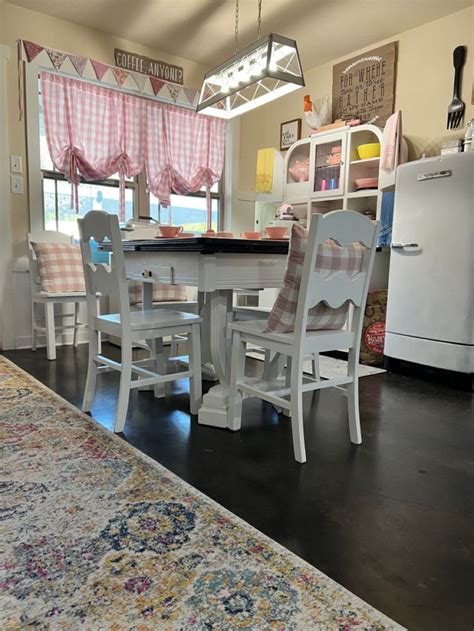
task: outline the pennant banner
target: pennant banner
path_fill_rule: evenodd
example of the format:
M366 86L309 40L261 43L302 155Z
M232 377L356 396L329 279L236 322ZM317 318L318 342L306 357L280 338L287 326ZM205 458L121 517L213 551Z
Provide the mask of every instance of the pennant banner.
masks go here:
M101 62L94 60L91 59L90 61L96 75L98 81L101 81L109 68L110 67Z
M153 94L156 96L160 91L165 84L166 83L162 80L157 79L154 77L150 77L150 82L153 90Z
M48 48L26 40L18 40L19 60L29 63L35 62L39 67L46 69L51 68L68 76L90 79L90 70L86 71L89 61L97 82L104 86L122 90L130 94L141 95L166 103L172 104L194 110L198 101L198 91L189 87L159 79L155 77L111 65L89 58ZM62 68L67 58L71 63L65 64L63 71ZM42 55L38 58L42 51L46 51L47 55ZM126 82L130 78L134 80Z
M27 58L28 62L32 62L36 57L38 54L44 50L44 47L38 45L31 42L26 42L25 40L24 44Z
M69 55L69 58L74 67L80 76L82 77L85 67L87 63L87 59L81 56Z
M61 67L65 60L67 56L67 55L58 51L53 50L49 49L46 49L49 57L53 65L53 66L56 70L60 70Z
M129 76L129 72L120 68L115 68L115 67L111 69L119 87L122 87L125 82Z

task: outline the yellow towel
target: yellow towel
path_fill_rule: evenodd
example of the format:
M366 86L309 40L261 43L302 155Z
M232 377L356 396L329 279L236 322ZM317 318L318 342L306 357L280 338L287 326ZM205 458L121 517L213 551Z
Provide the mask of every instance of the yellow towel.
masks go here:
M257 193L267 193L272 192L273 182L273 171L275 155L275 148L266 148L264 149L259 149L257 153L257 159L256 180L255 189Z

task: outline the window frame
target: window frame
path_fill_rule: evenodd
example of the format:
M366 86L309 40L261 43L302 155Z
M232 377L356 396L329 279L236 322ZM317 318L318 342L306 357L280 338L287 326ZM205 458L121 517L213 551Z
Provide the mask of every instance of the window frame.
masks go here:
M222 179L218 183L218 192L210 192L211 200L211 204L214 199L218 203L217 216L217 231L221 230L224 223L223 200L224 199L223 192L223 184ZM176 195L193 198L206 199L206 191L201 190L194 193L191 193L187 195L183 195L178 193L171 193L171 196ZM151 193L147 191L148 205L148 217L152 217L150 199ZM158 208L157 219L160 221L161 205L158 201Z
M58 191L57 182L64 182L70 184L63 174L56 170L42 169L41 172L42 197L43 215L43 227L45 224L44 189L44 183L45 179L54 181L55 187L56 223L58 220ZM101 180L88 181L81 177L79 184L96 185L119 189L119 180L114 178L109 178ZM137 216L135 212L138 204L137 183L137 178L133 178L133 180L126 180L125 185L126 189L132 190L133 194L133 219Z

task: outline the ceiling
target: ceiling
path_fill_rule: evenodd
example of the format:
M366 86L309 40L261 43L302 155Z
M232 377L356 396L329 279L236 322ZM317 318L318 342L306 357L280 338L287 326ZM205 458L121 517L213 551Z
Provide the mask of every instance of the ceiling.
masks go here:
M8 0L10 3L106 32L159 50L211 66L216 65L232 55L234 46L234 22L235 0ZM308 69L425 23L429 22L472 5L472 0L262 0L262 34L274 32L297 40L303 67ZM244 47L256 39L257 0L240 0L239 47Z

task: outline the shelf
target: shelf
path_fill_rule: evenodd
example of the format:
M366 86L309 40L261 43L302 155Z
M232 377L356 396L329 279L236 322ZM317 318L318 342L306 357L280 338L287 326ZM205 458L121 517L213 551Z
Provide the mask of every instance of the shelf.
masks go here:
M357 160L353 160L349 163L352 165L353 164L366 164L375 163L380 161L380 157L373 157L375 158L361 159Z
M376 196L380 193L378 189L364 189L366 190L362 190L349 193L347 195L348 198L356 198L371 197Z
M327 196L323 197L324 196L318 197L312 197L308 200L312 203L315 203L333 201L339 200L344 198L344 196L342 195L335 195L331 196Z

